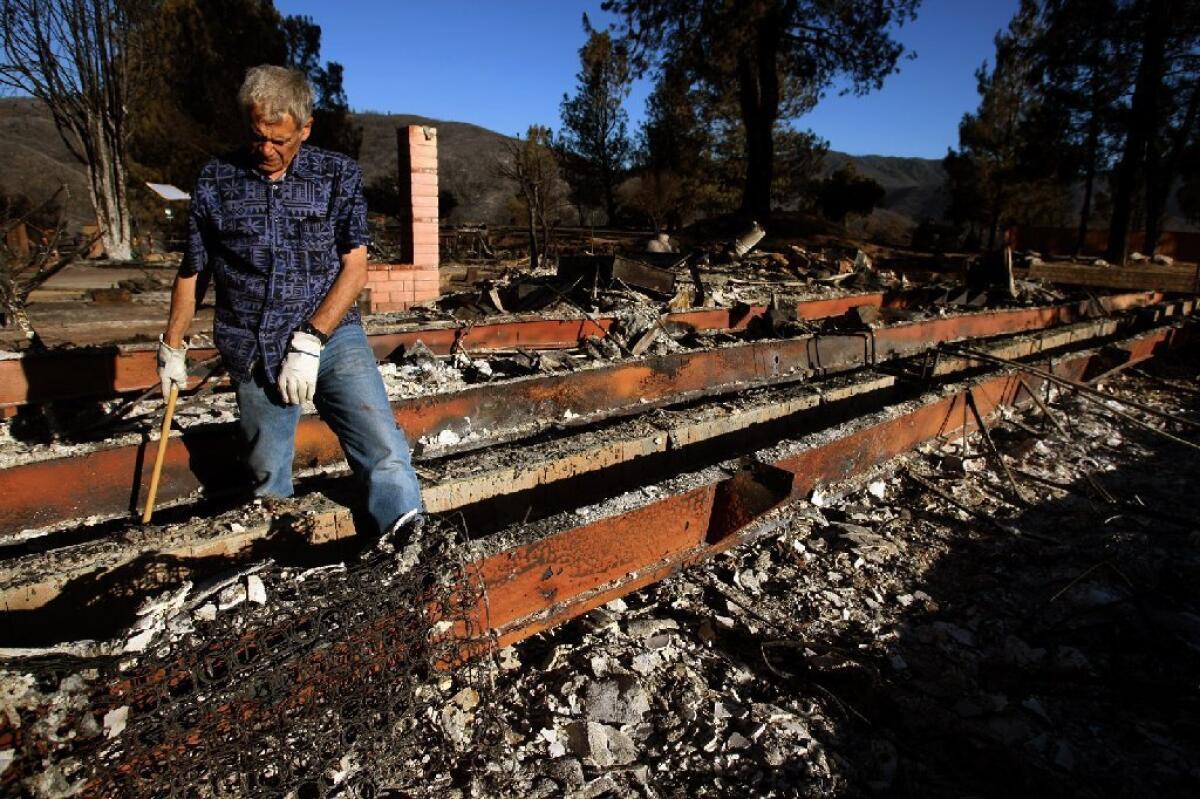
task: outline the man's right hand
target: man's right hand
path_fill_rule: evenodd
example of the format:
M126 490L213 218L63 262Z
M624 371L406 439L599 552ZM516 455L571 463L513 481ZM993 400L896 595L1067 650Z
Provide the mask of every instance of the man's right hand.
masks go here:
M166 344L161 335L157 353L158 374L160 379L163 396L168 398L172 384L176 385L182 390L187 384L186 344L182 344L179 348L173 348Z

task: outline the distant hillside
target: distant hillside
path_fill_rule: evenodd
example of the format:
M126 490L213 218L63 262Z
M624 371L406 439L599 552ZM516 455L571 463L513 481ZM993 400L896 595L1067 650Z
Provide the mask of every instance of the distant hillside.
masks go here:
M497 167L510 137L475 125L403 114L360 113L353 115L364 130L360 160L368 183L393 176L397 168L397 127L413 124L433 125L439 130L440 186L453 192L459 204L448 221L505 223L508 219L507 205L513 191L497 175ZM77 225L92 218L83 167L70 156L45 110L35 101L22 98L0 98L0 149L7 157L0 161L0 192L24 194L35 200L47 197L65 180L71 192L70 218ZM869 221L868 227L884 227L894 233L927 218L940 219L945 207L944 173L939 160L871 155L857 156L830 151L822 171L827 175L851 159L859 172L879 182L887 192L884 205ZM1168 209L1167 229L1194 229L1183 221L1172 196Z
M363 129L363 140L359 158L367 182L395 176L398 166L398 148L396 128L409 125L431 125L438 130L440 188L452 191L459 204L449 222L507 222L506 206L513 192L497 175L497 167L504 153L509 137L469 123L438 120L413 115L395 114L360 113L353 116Z
M404 114L361 113L353 115L364 131L360 159L367 182L395 175L397 167L397 128L411 124L432 125L438 129L440 187L452 191L459 203L449 222L507 222L507 205L512 192L497 176L497 165L504 153L509 137L475 125ZM70 218L75 225L87 222L92 217L83 167L68 153L45 110L35 101L22 98L0 98L0 150L11 156L0 163L0 192L25 194L32 199L49 196L61 181L66 181L71 192ZM940 216L944 202L943 179L940 162L928 159L846 155L832 151L826 159L825 175L852 158L860 172L880 182L888 193L885 205L892 225L910 224L922 218Z
M65 182L70 193L68 217L70 224L77 225L93 220L85 170L64 145L48 112L35 100L23 98L0 98L0 152L5 156L0 161L0 191L8 195L23 194L36 204L47 199Z
M496 165L502 154L507 137L471 124L436 120L412 115L367 113L354 115L363 129L363 144L359 159L367 181L395 175L397 168L397 127L414 124L433 125L439 132L441 186L454 192L460 204L456 217L466 220L503 221L505 207L511 192L496 176ZM0 192L25 195L35 202L48 197L65 181L70 191L69 219L74 225L83 224L93 219L84 167L73 158L60 138L48 113L38 101L25 98L0 98L0 150L5 156L0 162Z
M853 161L857 172L880 183L886 192L883 208L914 223L923 219L940 219L945 210L947 198L945 190L945 173L939 160L911 157L897 157L870 155L857 156L832 151L826 156L823 175L826 176L844 165L848 161Z

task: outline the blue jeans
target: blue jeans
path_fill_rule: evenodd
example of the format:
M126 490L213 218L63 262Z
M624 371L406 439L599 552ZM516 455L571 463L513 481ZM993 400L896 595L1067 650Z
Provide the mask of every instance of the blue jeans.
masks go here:
M353 474L365 486L367 510L381 531L387 532L400 516L423 505L406 438L395 422L380 373L362 326L349 323L337 328L322 351L314 402L321 417L336 434ZM250 448L247 460L255 478L254 495L265 497L287 497L293 495L292 470L295 446L295 430L301 415L301 406L283 404L277 386L267 382L261 368L255 368L254 379L235 384L241 427Z

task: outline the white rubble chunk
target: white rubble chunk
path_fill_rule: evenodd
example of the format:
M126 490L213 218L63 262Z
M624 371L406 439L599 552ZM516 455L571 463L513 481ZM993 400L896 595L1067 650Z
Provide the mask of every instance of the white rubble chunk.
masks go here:
M111 740L119 736L124 730L126 726L130 709L129 706L122 706L106 713L103 719L103 726L105 737Z
M220 611L225 611L233 608L245 602L247 598L247 588L245 584L238 583L225 587L218 595L218 600L217 604Z
M247 584L246 588L248 601L254 604L265 605L267 601L267 596L265 586L263 580L257 575L250 575L247 579Z
M566 729L571 752L581 757L598 768L626 765L637 759L636 745L628 735L613 727L592 721L572 722Z

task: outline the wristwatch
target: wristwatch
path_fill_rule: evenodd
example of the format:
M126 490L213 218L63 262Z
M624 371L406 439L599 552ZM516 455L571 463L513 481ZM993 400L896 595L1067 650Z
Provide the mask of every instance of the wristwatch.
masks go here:
M296 329L300 332L303 332L312 335L318 339L323 346L328 343L329 335L319 330L309 321L305 321Z

